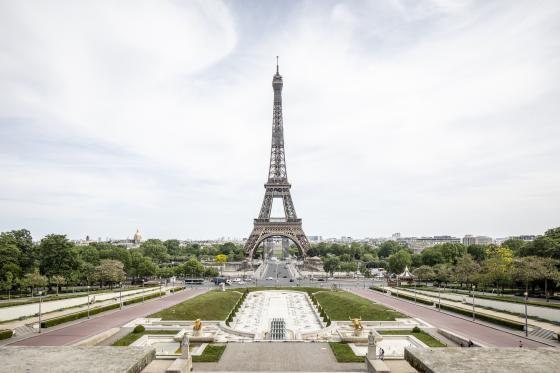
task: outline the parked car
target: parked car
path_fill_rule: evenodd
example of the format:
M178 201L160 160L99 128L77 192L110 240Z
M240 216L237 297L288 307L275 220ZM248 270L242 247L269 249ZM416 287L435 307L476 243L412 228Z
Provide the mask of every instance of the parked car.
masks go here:
M273 280L273 278L271 277L267 277L266 280Z
M322 281L321 282L326 280L323 279L325 278L319 278L318 281Z

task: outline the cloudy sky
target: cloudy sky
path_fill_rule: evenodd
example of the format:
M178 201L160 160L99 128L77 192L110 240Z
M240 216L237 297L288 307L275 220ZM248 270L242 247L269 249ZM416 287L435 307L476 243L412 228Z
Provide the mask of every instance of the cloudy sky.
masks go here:
M53 231L73 237L128 237L139 227L145 237L184 238L247 237L262 202L269 161L272 109L271 79L275 69L275 56L280 55L280 71L284 78L284 118L287 164L296 210L308 235L370 237L391 235L484 234L496 237L541 232L560 223L560 1L449 1L445 0L329 1L56 1L0 0L0 231L27 227L37 239Z

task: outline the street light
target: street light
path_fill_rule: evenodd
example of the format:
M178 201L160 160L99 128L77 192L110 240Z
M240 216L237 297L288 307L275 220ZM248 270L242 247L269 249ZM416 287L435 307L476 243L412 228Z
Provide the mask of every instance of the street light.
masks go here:
M90 300L89 295L90 285L87 285L87 315L88 313L87 318L90 319Z
M473 316L472 320L474 323L475 319L475 294L474 296L475 285L472 285L472 308Z
M527 308L528 296L528 292L524 292L525 306L525 336L528 337L528 319Z
M144 302L145 294L144 288L144 284L145 280L143 278L142 280L142 303Z
M38 333L41 333L41 329L42 309L42 293L40 290L38 293L40 301L39 304L39 324Z
M438 287L438 311L441 312L441 287Z
M414 279L414 299L415 305L417 301L416 298L416 282Z
M119 295L120 306L120 310L122 310L123 306L122 297L122 282L120 282Z

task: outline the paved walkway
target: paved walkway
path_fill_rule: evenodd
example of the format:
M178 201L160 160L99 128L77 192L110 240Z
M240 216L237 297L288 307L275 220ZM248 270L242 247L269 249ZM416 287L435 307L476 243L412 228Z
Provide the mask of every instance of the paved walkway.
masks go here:
M495 310L490 310L478 307L477 306L477 301L482 302L484 299L477 300L475 296L475 313L490 315L524 324L525 322L525 318L509 314ZM472 311L472 298L465 295L465 299L470 303L465 304L458 301L448 300L441 297L441 303L463 309L468 311ZM528 319L528 323L530 326L534 326L560 333L560 327L551 323ZM423 294L418 293L416 298L420 299L420 298L432 301L438 303L439 300L437 295ZM414 297L414 291L404 290L399 288L398 292L409 296ZM550 309L544 309L547 311L560 314L560 310ZM394 293L396 293L397 289L390 287L384 287ZM524 305L514 304L517 306L523 307ZM531 331L530 327L528 331Z
M184 301L188 299L206 292L209 289L202 289L196 288L178 292L168 296L136 304L126 307L122 310L109 311L95 316L88 320L81 320L69 325L44 329L42 334L36 336L10 343L10 345L33 346L54 346L71 345L79 341L98 334L112 328L121 326L137 318L146 316Z
M193 363L193 371L248 371L267 372L271 371L290 372L365 372L365 363L337 363L328 343L304 343L273 342L269 343L229 343L218 363Z
M12 320L1 324L2 328L15 329L21 326L38 323L38 316L27 317L20 320L16 318L38 314L39 308L39 302L31 304L0 308L0 320ZM42 319L44 320L61 316L85 310L87 310L87 296L46 302L42 303ZM90 295L90 302L95 295L95 303L90 305L90 309L106 306L112 304L119 303L119 292ZM160 288L146 288L144 291L140 290L123 291L122 296L123 302L130 299L159 292ZM162 291L172 288L173 287L162 287Z
M548 347L548 345L528 339L518 335L514 335L507 332L469 321L465 319L449 315L442 312L421 306L370 290L358 289L353 289L352 292L365 298L394 309L411 317L415 317L420 318L425 321L438 328L442 328L459 334L488 346L503 347L518 347L521 339L525 347Z

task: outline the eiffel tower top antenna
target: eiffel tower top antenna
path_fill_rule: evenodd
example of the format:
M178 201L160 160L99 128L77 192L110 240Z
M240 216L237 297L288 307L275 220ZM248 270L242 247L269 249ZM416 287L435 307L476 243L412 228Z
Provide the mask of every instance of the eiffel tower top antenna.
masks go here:
M276 73L279 74L279 65L278 61L279 57L277 56L276 55L277 63L277 69Z

